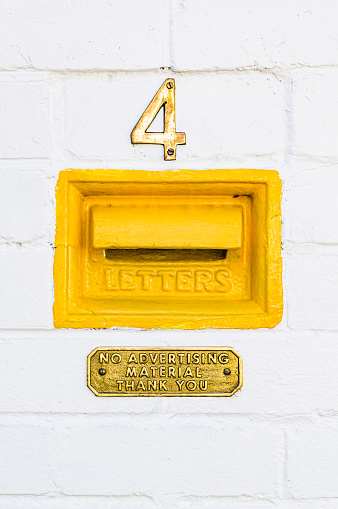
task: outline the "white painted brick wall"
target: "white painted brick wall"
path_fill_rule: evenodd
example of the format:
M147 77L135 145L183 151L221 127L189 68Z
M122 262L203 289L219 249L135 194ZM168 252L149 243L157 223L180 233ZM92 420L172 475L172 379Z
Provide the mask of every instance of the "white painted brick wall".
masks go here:
M280 444L281 438L280 432L267 425L252 425L224 422L204 422L186 417L182 420L165 421L160 423L155 419L133 424L126 417L120 424L106 423L100 425L91 423L74 425L70 431L62 425L54 428L51 449L51 474L58 490L71 495L131 495L135 493L151 493L155 497L161 495L165 484L165 492L168 496L184 492L187 496L206 497L253 496L272 496L276 495L278 461L281 450ZM91 466L84 475L77 475L83 469L83 465ZM259 468L255 467L259 457Z
M170 64L169 54L170 42L170 16L169 3L165 0L142 0L127 2L116 0L102 0L98 3L94 0L51 1L35 0L33 2L4 0L0 6L0 44L2 49L0 63L2 70L18 69L83 70L120 70L155 69Z
M8 79L7 74L4 77L4 82L0 82L0 159L43 158L48 158L49 139L48 110L48 87L45 83L21 81L19 76L14 75L12 79Z
M282 82L273 76L256 73L248 73L244 76L207 73L209 74L187 75L181 80L177 78L178 91L176 95L177 123L177 131L185 131L189 137L187 145L179 147L179 158L176 164L185 159L187 164L193 164L200 159L204 161L211 161L248 156L254 157L274 154L275 158L282 158L284 147L284 97ZM130 161L133 166L141 160L146 167L148 160L155 160L158 165L163 161L163 146L132 145L130 141L130 132L152 97L152 91L156 92L164 80L163 76L134 75L132 80L127 74L94 76L87 80L83 75L67 81L64 88L64 113L66 121L63 140L64 147L72 155L78 157L124 161Z
M338 3L334 0L203 0L67 0L5 0L0 3L0 479L0 509L116 509L338 509L338 226ZM66 168L255 168L278 169L283 180L284 319L275 330L138 331L134 330L54 330L52 321L53 283L54 188L59 171ZM86 387L86 355L97 346L232 346L244 357L244 387L233 398L96 398ZM164 162L162 146L130 145L130 131L166 77L176 77L177 130L187 133L187 146L178 146L176 162Z
M173 39L173 63L175 70L230 70L244 68L255 68L259 69L330 65L337 64L338 52L338 38L335 32L335 26L338 14L338 7L335 0L327 0L321 3L316 0L286 0L282 1L276 0L269 2L265 0L237 0L236 2L227 0L215 0L208 2L201 0L173 0L173 19L172 23Z
M27 494L38 495L46 493L49 487L49 482L47 472L47 432L43 427L26 423L22 424L13 421L0 426L0 445L1 449L0 462L1 475L0 478L0 494L5 495L9 493L19 495L23 493Z

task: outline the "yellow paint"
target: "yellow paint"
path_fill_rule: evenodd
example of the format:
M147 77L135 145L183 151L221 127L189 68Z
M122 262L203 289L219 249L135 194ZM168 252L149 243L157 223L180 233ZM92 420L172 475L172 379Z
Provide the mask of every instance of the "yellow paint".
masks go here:
M281 214L280 210L281 182L277 172L260 170L186 170L157 172L133 170L68 170L60 172L56 193L56 223L54 275L55 294L54 313L55 327L94 328L110 327L173 328L191 329L202 328L248 328L273 327L278 324L282 316Z
M152 202L145 197L140 204L138 200L131 200L131 203L123 199L118 200L112 205L94 208L92 213L93 229L93 244L95 248L110 248L135 249L139 248L186 249L200 249L204 248L217 249L237 248L241 247L242 227L242 212L241 207L235 205L215 204L213 199L206 200L201 203L197 203L193 200L181 201L174 197L170 200L156 200Z

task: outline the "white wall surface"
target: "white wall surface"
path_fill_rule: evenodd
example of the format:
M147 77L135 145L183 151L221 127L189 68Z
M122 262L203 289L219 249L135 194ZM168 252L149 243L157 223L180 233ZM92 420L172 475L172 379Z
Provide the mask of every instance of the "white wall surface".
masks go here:
M0 509L112 509L338 509L338 4L335 0L24 0L0 1L0 427ZM249 168L278 169L283 182L284 319L275 330L222 331L54 330L52 320L53 286L54 188L59 171L69 167L162 169L177 168ZM244 387L233 398L96 398L86 386L86 356L97 346L232 346L244 357ZM177 130L187 132L187 145L178 147L176 162L164 162L162 146L130 145L130 131L165 78L175 77Z

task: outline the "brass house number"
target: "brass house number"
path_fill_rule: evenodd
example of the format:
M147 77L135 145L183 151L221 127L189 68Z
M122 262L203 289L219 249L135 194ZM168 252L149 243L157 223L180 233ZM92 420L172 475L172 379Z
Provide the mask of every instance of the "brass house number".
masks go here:
M171 78L165 81L157 92L132 131L131 136L131 140L133 144L160 144L164 145L164 160L176 160L176 146L181 145L186 143L186 133L176 133L175 104L175 80ZM164 104L164 132L147 132L147 130Z

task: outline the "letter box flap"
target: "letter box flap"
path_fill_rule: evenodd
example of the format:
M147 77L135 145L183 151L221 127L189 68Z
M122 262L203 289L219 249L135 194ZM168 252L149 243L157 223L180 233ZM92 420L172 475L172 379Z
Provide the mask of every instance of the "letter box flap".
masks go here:
M240 247L242 238L242 207L222 204L175 204L141 205L133 204L123 205L118 205L94 207L92 213L93 246L97 248L136 249L227 249Z

